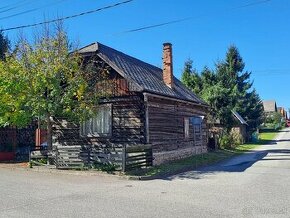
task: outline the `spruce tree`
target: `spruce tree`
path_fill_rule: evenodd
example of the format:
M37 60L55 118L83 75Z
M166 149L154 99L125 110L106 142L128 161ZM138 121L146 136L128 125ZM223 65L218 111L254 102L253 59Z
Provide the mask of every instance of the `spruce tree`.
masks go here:
M252 89L253 82L250 79L251 73L245 70L244 72L245 64L236 46L230 46L226 54L225 60L221 61L216 64L215 70L210 70L206 66L199 76L196 70L192 70L192 61L188 60L185 64L184 70L182 76L182 82L190 89L200 95L210 106L210 113L214 120L220 120L222 125L229 131L235 123L232 114L233 110L237 111L248 123L249 130L253 130L261 124L263 116L263 107L260 98L255 89Z
M192 63L193 65L193 61L189 59L185 62L185 64L184 69L182 74L181 81L190 89L197 95L201 95L202 88L202 84L200 76L197 71L197 70L193 68Z
M5 60L6 53L9 51L10 47L10 42L7 36L4 35L3 31L0 31L0 60L3 61Z

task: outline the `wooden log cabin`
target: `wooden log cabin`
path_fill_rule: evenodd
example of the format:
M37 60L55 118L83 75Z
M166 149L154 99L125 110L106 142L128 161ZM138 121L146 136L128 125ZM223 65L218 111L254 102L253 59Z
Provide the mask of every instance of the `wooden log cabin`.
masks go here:
M110 90L109 97L100 100L99 111L95 117L79 125L68 123L61 119L58 119L54 126L54 146L60 147L80 145L89 147L91 153L97 154L94 159L99 160L103 157L103 161L120 164L121 154L128 149L135 146L152 148L153 156L153 164L156 165L173 160L182 158L207 151L207 128L206 124L208 105L189 90L173 75L172 46L170 43L164 43L163 48L163 70L100 43L94 43L80 49L79 53L86 59L94 60L94 63L99 64L109 70L109 77L101 86L106 86L106 91Z

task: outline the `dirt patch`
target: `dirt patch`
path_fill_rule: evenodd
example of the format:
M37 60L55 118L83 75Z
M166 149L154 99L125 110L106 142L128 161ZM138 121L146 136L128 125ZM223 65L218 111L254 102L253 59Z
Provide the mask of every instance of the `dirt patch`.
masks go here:
M0 168L27 168L29 167L29 163L27 162L16 163L12 162L1 162L0 164Z

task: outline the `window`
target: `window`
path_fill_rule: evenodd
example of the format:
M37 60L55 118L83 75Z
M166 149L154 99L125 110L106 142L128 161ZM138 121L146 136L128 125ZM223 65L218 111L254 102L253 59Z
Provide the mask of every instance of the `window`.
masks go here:
M192 120L190 120L193 126L193 131L194 135L195 145L202 145L202 119L204 119L200 116L195 116L190 118Z
M189 138L189 118L184 118L184 136L185 138Z
M102 105L101 107L100 105L96 116L86 121L81 124L80 132L82 136L110 136L111 134L112 123L111 108L112 108L111 105Z

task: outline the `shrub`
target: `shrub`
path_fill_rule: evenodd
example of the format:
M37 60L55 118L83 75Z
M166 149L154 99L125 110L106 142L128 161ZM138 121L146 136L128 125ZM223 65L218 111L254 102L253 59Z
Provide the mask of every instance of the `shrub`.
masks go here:
M231 148L232 142L232 136L228 133L223 133L219 138L218 140L220 148Z
M237 132L230 132L232 133L223 132L220 136L218 141L219 143L220 148L224 148L229 149L236 147L238 145L244 144L243 143L243 138L241 134Z
M109 172L116 171L117 167L115 164L109 163L101 163L96 161L96 163L95 161L92 167L97 170Z

